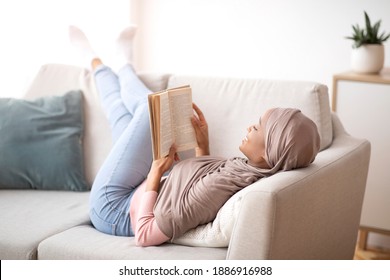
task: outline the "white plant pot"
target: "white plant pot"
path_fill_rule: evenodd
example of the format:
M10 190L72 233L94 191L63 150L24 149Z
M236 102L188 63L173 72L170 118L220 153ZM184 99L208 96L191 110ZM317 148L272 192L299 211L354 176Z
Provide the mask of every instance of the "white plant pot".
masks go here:
M360 46L359 48L352 49L351 62L351 67L354 72L363 73L376 73L380 72L384 65L384 46L380 44L368 44Z

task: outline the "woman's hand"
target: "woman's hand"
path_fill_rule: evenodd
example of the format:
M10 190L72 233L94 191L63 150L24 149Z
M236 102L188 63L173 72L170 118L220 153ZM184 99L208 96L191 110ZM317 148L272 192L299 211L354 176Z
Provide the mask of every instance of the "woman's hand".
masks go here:
M161 176L172 167L174 161L177 160L175 161L179 160L178 156L176 152L176 148L175 145L171 145L173 146L171 147L168 155L167 156L153 161L151 169L149 173L151 172L159 174Z
M148 175L148 179L146 187L146 191L155 191L157 192L159 187L161 178L165 172L169 170L172 166L174 162L179 160L179 158L176 152L176 148L174 144L170 149L169 153L166 157L159 159L153 161L151 168Z
M198 146L196 149L196 156L210 155L209 148L209 143L208 126L207 122L202 112L198 106L194 103L193 104L193 108L197 114L192 117L192 124L195 130L197 141Z

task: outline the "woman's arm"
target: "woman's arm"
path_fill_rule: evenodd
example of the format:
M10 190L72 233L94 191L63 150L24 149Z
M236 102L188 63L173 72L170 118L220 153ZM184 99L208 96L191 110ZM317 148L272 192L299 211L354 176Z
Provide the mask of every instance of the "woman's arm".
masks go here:
M153 161L151 169L148 175L145 191L141 199L140 206L139 205L138 215L135 233L136 245L139 246L148 246L159 245L169 240L169 237L164 234L159 228L156 222L153 210L158 194L161 178L164 173L171 168L174 161L178 159L175 147L171 147L169 155L167 157Z
M142 247L158 245L164 243L170 239L161 231L156 222L153 210L158 194L157 192L153 191L146 191L143 195L140 202L140 206L138 216L135 237L137 247L138 246L142 246Z
M193 108L197 114L192 117L192 123L195 130L198 146L196 149L196 157L207 155L210 155L209 146L208 125L203 113L197 105L193 103Z

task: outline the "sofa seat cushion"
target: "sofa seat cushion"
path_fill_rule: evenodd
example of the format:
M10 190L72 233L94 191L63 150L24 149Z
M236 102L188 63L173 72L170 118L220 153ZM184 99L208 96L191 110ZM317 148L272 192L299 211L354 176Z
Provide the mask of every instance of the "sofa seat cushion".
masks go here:
M143 247L139 247L135 246L135 240L131 237L122 237L109 235L99 232L90 225L81 225L53 236L40 243L38 250L38 259L55 259L70 260L85 259L111 259L115 260L124 259L135 259L139 260L156 259L169 259L173 260L196 259L226 259L227 248L216 248L194 247L184 246L172 244L164 244L159 246Z
M53 235L78 225L89 223L88 206L88 202L89 192L50 191L36 190L0 190L0 259L37 259L37 247L41 241Z

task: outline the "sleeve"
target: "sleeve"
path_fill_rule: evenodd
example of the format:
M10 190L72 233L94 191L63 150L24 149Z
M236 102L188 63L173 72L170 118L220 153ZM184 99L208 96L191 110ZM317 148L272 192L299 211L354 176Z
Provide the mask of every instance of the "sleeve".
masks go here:
M153 208L157 199L158 193L154 191L146 191L142 196L140 203L137 221L135 236L136 241L136 245L144 247L148 246L159 245L169 240L169 239L160 229L155 221L155 217L153 212Z

